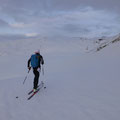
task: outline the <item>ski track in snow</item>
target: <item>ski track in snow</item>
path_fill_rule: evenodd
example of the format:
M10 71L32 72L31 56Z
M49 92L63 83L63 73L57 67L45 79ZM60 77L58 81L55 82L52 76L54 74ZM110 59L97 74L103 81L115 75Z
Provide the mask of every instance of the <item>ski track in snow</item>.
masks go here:
M81 53L78 50L79 47L73 48L78 45L73 44L73 47L68 45L65 49L65 45L64 43L62 53L57 47L54 49L58 50L58 53L52 49L50 43L44 43L50 46L50 52L48 47L43 54L45 61L45 67L44 65L45 73L44 77L41 72L40 80L44 80L47 89L41 89L31 100L27 100L28 96L27 93L32 89L33 77L32 70L29 74L25 84L22 84L24 79L27 74L27 60L30 56L29 57L31 51L34 50L34 45L25 49L31 50L27 53L20 50L18 55L15 48L12 49L12 53L0 56L0 67L1 65L0 74L1 78L0 79L0 120L39 120L37 119L46 120L120 120L120 98L119 94L120 88L120 80L119 82L120 74L119 75L120 67L120 62L119 64L120 59L119 55L120 47L120 43L116 43L98 52L94 53ZM19 46L16 41L17 49L21 49L21 43ZM6 51L11 51L11 48L6 47ZM42 51L44 52L44 47L42 47ZM60 43L60 47L63 45ZM86 46L81 46L86 48ZM27 41L25 44L27 45Z

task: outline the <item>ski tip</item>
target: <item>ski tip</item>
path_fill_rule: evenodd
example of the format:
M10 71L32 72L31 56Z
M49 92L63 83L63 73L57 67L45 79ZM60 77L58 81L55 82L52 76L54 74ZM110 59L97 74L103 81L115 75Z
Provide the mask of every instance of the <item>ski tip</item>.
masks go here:
M30 98L29 98L26 100L30 100Z

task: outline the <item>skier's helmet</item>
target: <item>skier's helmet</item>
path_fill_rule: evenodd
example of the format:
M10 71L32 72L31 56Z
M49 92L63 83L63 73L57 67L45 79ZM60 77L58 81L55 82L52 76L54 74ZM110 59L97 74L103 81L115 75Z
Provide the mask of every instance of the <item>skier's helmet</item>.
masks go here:
M35 54L39 53L40 55L40 50L36 50L35 53Z

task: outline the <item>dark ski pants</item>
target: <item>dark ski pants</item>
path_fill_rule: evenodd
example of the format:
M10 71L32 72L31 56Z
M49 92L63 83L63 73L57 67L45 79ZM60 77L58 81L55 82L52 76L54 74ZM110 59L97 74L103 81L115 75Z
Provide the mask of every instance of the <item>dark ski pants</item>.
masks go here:
M37 69L33 69L34 77L34 84L33 82L34 86L34 89L37 89L38 84L39 80L39 71L38 73Z

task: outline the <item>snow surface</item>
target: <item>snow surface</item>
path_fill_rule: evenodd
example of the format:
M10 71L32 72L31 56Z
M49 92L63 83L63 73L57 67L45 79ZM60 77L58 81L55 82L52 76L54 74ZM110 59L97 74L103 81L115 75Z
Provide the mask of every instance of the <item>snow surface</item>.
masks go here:
M95 40L88 40L82 39L76 38L69 39L69 44L67 39L65 40L45 40L47 39L32 40L4 41L0 41L0 98L0 120L119 120L120 118L120 43L117 42L106 47L98 52L94 52L96 48ZM47 88L43 89L30 100L27 100L28 96L27 93L32 89L33 77L34 77L32 71L28 74L28 78L23 86L23 81L27 73L27 61L32 53L36 48L40 48L43 56L45 60L44 70L45 72L44 77L41 72L40 82L43 79ZM92 48L92 52L85 52L91 50Z

